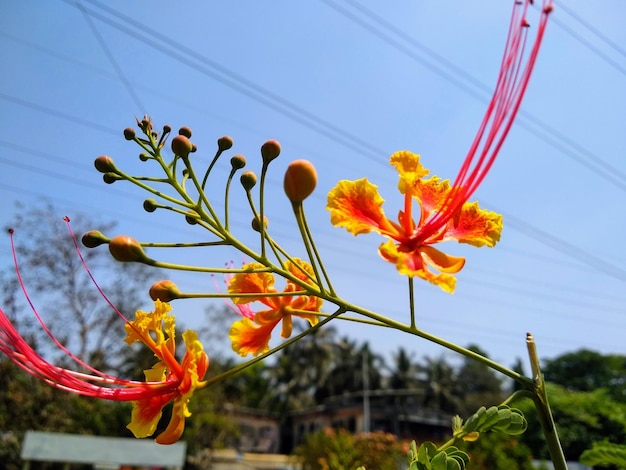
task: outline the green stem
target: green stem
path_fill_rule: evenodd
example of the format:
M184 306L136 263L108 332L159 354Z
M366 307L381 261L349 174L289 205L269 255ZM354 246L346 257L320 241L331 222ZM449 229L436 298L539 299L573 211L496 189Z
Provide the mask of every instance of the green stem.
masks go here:
M315 258L306 233L303 211L301 202L292 202L292 206L297 223L301 236L304 245L311 265L315 274L316 283L321 293L325 294L325 290L322 281L318 268L318 264ZM326 297L329 300L334 296Z
M408 277L409 289L409 301L410 313L411 329L417 329L416 324L415 313L414 290L414 278L411 276Z
M218 382L238 373L247 368L259 362L314 332L333 319L345 312L342 308L338 308L335 312L315 325L294 337L273 348L269 351L256 357L251 360L234 367L223 373L204 381L201 388L212 385L214 383Z
M531 333L527 333L527 345L532 373L532 398L538 413L539 418L547 444L553 465L555 470L567 470L567 465L549 403L545 385L545 381L542 373L534 339Z
M300 207L301 207L302 220L306 235L312 249L315 255L316 262L318 263L323 275L329 290L329 294L332 296L337 295L333 287L329 277L327 273L322 260L316 247L314 240L310 231L306 217L304 214L304 209L301 203Z

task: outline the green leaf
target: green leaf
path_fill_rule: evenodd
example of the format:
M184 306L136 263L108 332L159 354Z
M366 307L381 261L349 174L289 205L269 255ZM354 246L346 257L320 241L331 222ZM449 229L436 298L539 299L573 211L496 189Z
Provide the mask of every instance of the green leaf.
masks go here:
M591 449L584 451L578 460L585 465L593 466L598 465L616 465L622 469L626 468L626 445L620 445L607 442L603 442L599 443L594 443Z

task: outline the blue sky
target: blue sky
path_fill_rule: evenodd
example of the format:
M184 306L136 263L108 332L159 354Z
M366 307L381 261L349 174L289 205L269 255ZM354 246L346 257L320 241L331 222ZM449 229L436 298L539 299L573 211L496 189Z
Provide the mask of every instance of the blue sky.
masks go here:
M320 184L305 206L312 229L338 291L345 298L400 320L408 320L406 280L375 253L381 238L374 234L356 237L331 226L325 207L326 194L338 180L366 177L378 185L390 216L400 207L396 172L387 164L390 153L405 148L422 155L423 164L439 177L454 178L474 136L496 77L508 24L511 2L489 1L480 3L399 1L393 2L253 2L82 2L84 12L71 2L5 1L0 21L0 52L4 65L0 80L0 223L12 219L15 199L31 204L48 197L64 215L79 211L119 222L118 230L144 241L202 240L203 235L184 223L159 212L148 214L141 209L145 194L125 183L106 186L93 168L93 158L106 153L131 174L147 171L137 157L139 149L122 138L122 130L147 112L157 125L190 126L199 149L194 156L200 166L209 164L218 136L231 135L236 143L231 152L245 154L252 169L260 168L259 148L266 139L279 139L284 153L271 166L267 207L274 236L295 255L304 255L282 187L283 170L292 159L309 158L318 168ZM477 343L495 359L508 365L525 354L525 333L534 333L542 358L585 347L608 353L626 353L623 338L626 271L624 250L626 169L626 63L624 17L626 6L618 0L596 3L573 0L556 7L520 115L494 167L475 196L483 207L503 212L505 227L500 245L493 249L446 245L446 251L468 257L453 296L420 282L415 293L419 326L462 345ZM373 349L387 354L402 346L417 355L439 355L445 351L415 338L352 324L338 324L342 333L370 342ZM205 250L184 256L190 261L217 266L242 257L232 250ZM173 277L184 291L215 290L209 276L177 275ZM181 322L193 326L202 316L203 303L175 304ZM250 216L240 195L233 199L236 229L245 239ZM216 199L220 197L229 166L226 161L212 176ZM0 243L0 264L10 264L9 241ZM317 132L309 119L331 124L333 131ZM151 251L152 257L172 257L178 254ZM360 6L380 18L374 25Z

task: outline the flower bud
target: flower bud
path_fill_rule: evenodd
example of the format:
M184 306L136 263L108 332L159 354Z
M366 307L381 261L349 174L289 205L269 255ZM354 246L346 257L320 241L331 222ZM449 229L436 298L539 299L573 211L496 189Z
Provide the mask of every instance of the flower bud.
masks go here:
M219 151L224 151L230 149L233 145L233 140L231 137L227 136L222 136L217 140L218 146Z
M88 248L94 248L101 245L109 242L109 239L105 236L98 230L94 230L87 232L82 236L81 241L84 246Z
M122 179L124 179L114 173L108 172L110 173L105 173L103 176L103 181L107 184L111 184Z
M109 245L109 250L111 254L117 261L126 262L141 262L148 259L143 249L137 240L129 236L123 235L118 235L110 240Z
M171 126L170 126L166 124L166 125L163 126L163 134L169 134L171 131Z
M104 173L112 172L116 170L116 167L112 158L105 155L103 155L96 158L94 162L94 166L99 172Z
M239 154L237 154L232 157L230 161L231 163L232 168L235 170L243 168L246 164L246 160L244 156Z
M151 198L150 199L146 199L143 204L143 207L146 212L153 212L158 208L158 204L156 200Z
M260 224L259 217L254 217L251 222L252 229L257 232L260 232L261 227ZM268 218L265 215L263 218L263 227L266 231L269 224Z
M149 295L153 301L159 300L163 302L169 302L180 297L181 293L173 281L169 280L160 280L153 284L149 290Z
M186 222L190 225L196 225L199 218L200 218L198 213L197 212L193 210L189 210L185 216L185 218Z
M135 131L134 129L129 127L129 128L124 129L123 133L126 140L130 141L135 139L136 135Z
M149 161L148 160L152 157L146 153L143 153L139 154L139 159L143 162Z
M241 174L240 181L245 190L248 191L252 189L255 185L257 181L257 178L254 172L250 171L245 171L245 172Z
M289 164L284 177L284 190L291 202L300 203L311 194L315 188L317 183L317 173L312 163L306 160L296 160Z
M279 156L281 149L279 142L275 140L270 140L266 142L261 146L261 153L264 164L269 164L273 160Z
M190 128L186 126L184 126L179 129L179 135L184 136L188 138L191 138L192 132Z
M189 138L183 135L178 135L172 139L171 144L171 148L175 155L180 156L186 157L193 149L193 145L189 139Z

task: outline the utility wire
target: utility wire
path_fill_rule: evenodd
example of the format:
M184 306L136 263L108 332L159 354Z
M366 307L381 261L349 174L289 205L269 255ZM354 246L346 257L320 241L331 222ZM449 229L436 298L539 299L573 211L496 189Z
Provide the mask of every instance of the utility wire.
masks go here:
M89 3L117 18L123 22L116 21L92 9L84 9L92 16L159 51L231 88L313 130L353 150L362 156L380 165L386 166L386 157L388 152L373 146L362 139L315 115L309 111L295 104L278 94L266 89L186 46L177 42L155 30L107 6L96 0L85 0ZM72 0L62 0L70 5L75 6Z
M554 3L558 5L558 10L561 10L567 14L575 20L585 28L591 32L602 41L617 52L617 53L626 58L626 50L620 45L609 38L598 29L591 24L575 12L564 3L560 1Z
M517 229L545 244L577 260L581 260L580 255L584 254L583 258L585 263L611 276L622 280L626 280L626 272L615 266L611 265L589 253L586 253L570 244L539 229L525 223L511 224ZM106 21L125 32L131 34L128 29L116 23L110 23L110 21L101 15L97 15L97 17ZM169 55L169 52L157 46L154 46L165 53ZM132 34L137 37L141 40L146 41L145 37ZM100 5L96 0L87 0L88 2ZM195 57L203 57L191 50ZM63 0L74 6L71 0ZM128 19L137 27L136 21ZM117 16L124 18L128 18L118 13ZM356 3L352 0L345 0L349 3ZM185 59L180 54L175 58L179 58ZM234 77L238 77L237 75L230 73ZM322 0L327 3L331 0ZM90 15L95 13L89 10ZM386 24L382 20L380 24ZM616 169L614 173L619 173ZM110 10L106 6L105 9ZM161 40L167 40L167 38ZM0 97L3 97L1 93ZM332 126L337 129L336 126Z
M97 123L65 113L59 111L55 109L46 107L23 99L0 92L0 99L25 107L77 124L116 136L120 135L119 131Z
M321 0L327 5L364 29L415 61L424 65L435 73L483 103L488 103L490 88L480 81L412 37L381 16L354 0L343 0L339 2L332 0ZM533 134L541 140L559 150L566 156L584 166L589 170L626 192L626 174L609 164L589 150L561 133L544 121L522 109L518 113L516 124ZM425 59L414 51L418 50L428 56L429 60ZM346 5L351 6L353 11L357 11L361 16L352 12Z
M79 1L75 2L75 7L79 9L92 32L113 68L137 107L142 110L142 114L147 114L147 107L143 105L140 99L131 84L126 77L123 71L117 62L114 57L92 19Z

